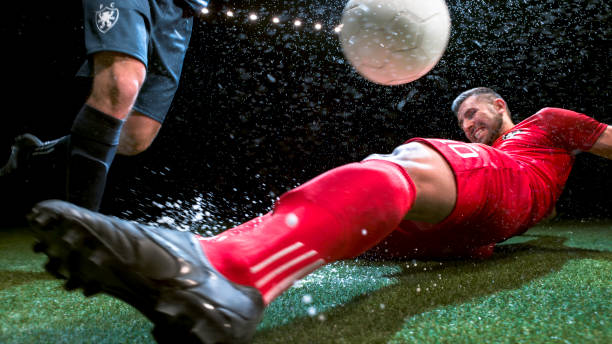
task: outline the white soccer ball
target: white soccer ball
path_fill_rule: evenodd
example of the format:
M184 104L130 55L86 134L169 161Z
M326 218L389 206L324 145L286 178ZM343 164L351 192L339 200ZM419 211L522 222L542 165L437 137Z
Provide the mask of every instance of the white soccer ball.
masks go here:
M384 85L397 85L414 81L429 72L438 62L445 51L449 40L451 23L448 9L444 0L350 0L344 8L340 36L343 53L352 66L364 77L373 82Z

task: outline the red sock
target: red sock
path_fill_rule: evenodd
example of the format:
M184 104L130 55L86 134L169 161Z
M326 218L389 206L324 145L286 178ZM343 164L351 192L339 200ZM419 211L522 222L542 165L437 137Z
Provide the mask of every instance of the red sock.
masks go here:
M375 245L395 229L413 204L415 197L415 188L413 182L402 167L394 163L382 160L369 160L345 165L329 171L282 195L272 212L210 238L200 238L203 249L213 265L226 277L236 283L252 286L259 290L267 304L296 281L324 264L359 255Z

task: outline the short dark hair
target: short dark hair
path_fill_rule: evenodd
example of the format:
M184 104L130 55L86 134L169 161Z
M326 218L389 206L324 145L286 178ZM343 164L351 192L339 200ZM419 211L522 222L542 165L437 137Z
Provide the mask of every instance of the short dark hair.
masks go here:
M492 89L487 87L476 87L463 92L454 100L452 104L451 109L456 116L458 114L458 110L462 103L469 97L474 96L487 95L490 100L497 98L503 99L499 94ZM509 108L508 111L509 114Z

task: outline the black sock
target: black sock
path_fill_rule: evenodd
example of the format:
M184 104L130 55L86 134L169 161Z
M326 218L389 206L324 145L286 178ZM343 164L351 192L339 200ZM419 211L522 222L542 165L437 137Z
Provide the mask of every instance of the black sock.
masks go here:
M100 205L106 183L107 174L116 152L119 141L120 134L124 121L115 118L85 104L75 119L71 130L69 150L70 150L67 177L67 200L82 207L97 211Z

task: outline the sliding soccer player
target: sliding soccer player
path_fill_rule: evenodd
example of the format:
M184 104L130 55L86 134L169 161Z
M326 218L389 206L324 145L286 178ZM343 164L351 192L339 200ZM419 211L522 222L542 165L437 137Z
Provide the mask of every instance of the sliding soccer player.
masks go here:
M335 168L282 195L271 212L213 237L203 237L192 233L142 225L99 214L62 201L45 201L34 207L29 217L39 241L35 248L51 257L47 269L59 277L68 279L67 288L82 287L86 294L105 292L121 299L137 308L155 324L154 335L159 342L193 341L198 342L247 342L252 337L265 307L296 281L325 264L367 253L390 257L489 257L496 243L522 233L549 214L562 191L577 152L585 151L612 159L612 128L587 116L563 109L545 108L516 125L512 123L508 106L501 96L489 88L476 88L462 93L451 106L460 126L472 143L438 139L415 138L398 147L389 155L371 155L363 161Z

